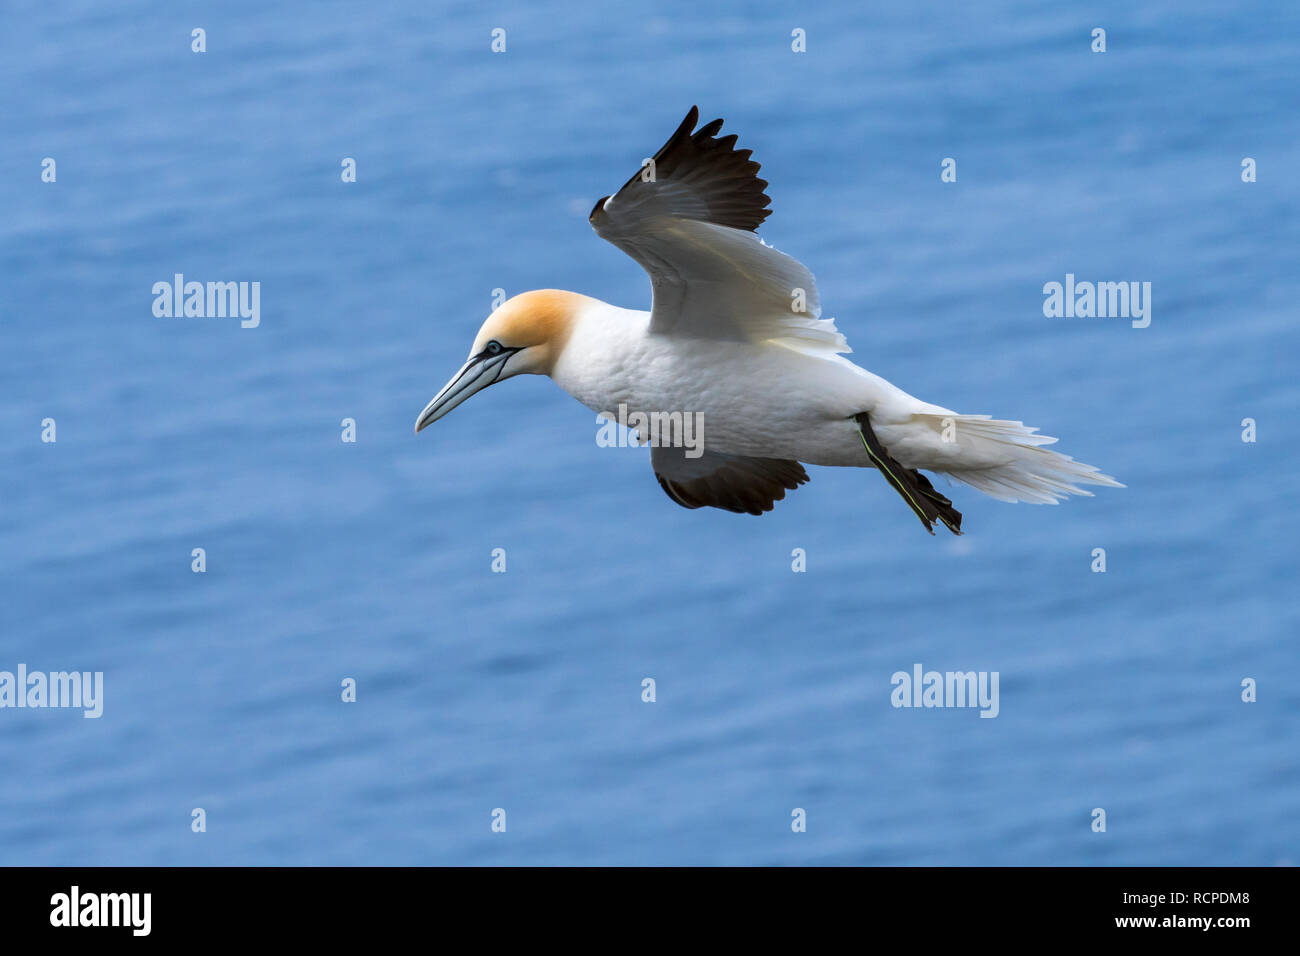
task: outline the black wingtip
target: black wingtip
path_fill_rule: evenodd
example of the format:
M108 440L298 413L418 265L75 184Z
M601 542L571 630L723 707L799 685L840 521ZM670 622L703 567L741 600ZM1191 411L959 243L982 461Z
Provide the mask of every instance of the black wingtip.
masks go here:
M693 139L697 144L712 137L722 129L723 121L720 117L706 124L694 133ZM735 137L729 137L733 146L736 138ZM728 137L718 141L722 144Z
M688 112L666 145L669 145L676 141L683 136L690 136L698 123L699 113L698 107L693 105Z
M694 194L694 201L685 203L674 214L723 226L749 231L755 231L770 214L770 199L766 194L767 181L758 178L759 164L751 159L752 150L736 148L736 134L715 138L724 123L720 117L695 130L700 108L693 105L675 132L652 157L658 177L665 179L677 178L684 183L686 191ZM615 195L616 200L624 189L642 189L642 174L639 170ZM600 226L605 201L596 205L589 217L593 225Z

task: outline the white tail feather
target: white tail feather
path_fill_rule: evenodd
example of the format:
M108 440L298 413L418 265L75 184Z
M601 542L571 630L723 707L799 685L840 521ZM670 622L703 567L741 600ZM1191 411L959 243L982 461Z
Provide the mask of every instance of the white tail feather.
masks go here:
M961 450L959 459L935 470L999 500L1054 504L1069 495L1092 496L1078 484L1124 487L1121 483L1092 466L1040 446L1056 443L1057 438L1036 434L1037 430L1020 422L991 419L987 416L955 415L957 443ZM963 460L970 462L969 467L963 467Z

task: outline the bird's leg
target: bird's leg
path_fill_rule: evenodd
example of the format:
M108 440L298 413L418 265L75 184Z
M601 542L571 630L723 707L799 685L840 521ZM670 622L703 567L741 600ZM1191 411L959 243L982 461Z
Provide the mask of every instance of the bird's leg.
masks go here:
M879 441L871 426L868 414L864 412L854 416L864 447L873 463L905 501L933 536L933 521L940 521L955 535L963 534L960 529L962 515L952 507L951 501L935 490L931 482L916 469L906 469L893 458Z

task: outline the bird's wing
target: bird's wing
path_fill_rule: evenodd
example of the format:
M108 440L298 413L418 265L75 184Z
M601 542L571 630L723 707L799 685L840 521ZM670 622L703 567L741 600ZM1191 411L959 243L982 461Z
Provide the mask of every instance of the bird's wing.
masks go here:
M737 341L778 340L814 351L845 352L850 350L832 320L822 320L815 279L803 264L766 245L753 232L769 214L766 182L758 177L759 164L750 160L751 150L735 149L736 135L716 137L723 123L719 118L694 131L699 109L693 107L672 137L614 196L599 200L589 219L597 234L626 252L648 272L652 280L653 302L650 330L657 333Z
M688 509L710 506L737 513L760 514L772 510L775 501L783 499L787 490L793 490L810 479L799 461L737 456L705 451L697 458L687 458L683 447L656 447L651 448L651 463L660 485L672 500Z

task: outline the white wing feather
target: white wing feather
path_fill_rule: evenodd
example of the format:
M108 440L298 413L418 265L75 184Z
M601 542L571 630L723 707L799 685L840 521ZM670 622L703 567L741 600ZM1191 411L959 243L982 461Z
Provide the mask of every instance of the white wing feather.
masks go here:
M698 113L695 108L656 156L652 179L635 174L616 195L598 202L590 218L598 235L622 249L645 269L652 279L653 303L650 328L653 333L731 341L775 341L808 351L830 354L851 351L832 320L822 318L815 278L803 264L765 244L751 231L767 216L766 182L757 177L759 165L749 160L749 150L735 150L735 136L714 138L722 123L719 119L692 133Z

